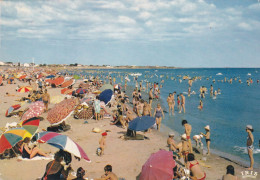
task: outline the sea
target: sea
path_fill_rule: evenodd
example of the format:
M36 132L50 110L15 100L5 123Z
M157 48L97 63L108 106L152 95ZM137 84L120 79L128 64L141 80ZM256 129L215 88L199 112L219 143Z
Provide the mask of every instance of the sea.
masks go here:
M162 123L182 135L184 131L181 121L185 119L192 125L192 132L191 136L199 134L201 132L205 133L204 126L209 125L211 129L211 147L213 152L221 156L237 161L249 166L249 159L246 144L247 138L246 125L252 125L254 129L254 157L256 164L260 165L260 87L260 83L256 83L260 78L260 68L181 68L179 69L109 69L87 70L82 70L75 72L68 72L89 77L89 75L102 75L103 80L106 76L111 75L112 78L116 76L116 83L120 83L124 86L124 78L127 74L129 78L128 86L135 86L135 75L139 75L137 81L142 81L143 87L146 87L146 82L151 82L152 86L154 82L162 84L160 98L166 113ZM173 92L176 91L175 100L177 99L176 95L182 93L186 96L186 113L179 114L175 105L175 116L169 115L167 101L168 94ZM199 95L199 90L201 86L205 86L208 90L205 97L202 100L204 106L202 111L198 109L199 102L201 98ZM189 85L187 80L183 80L183 76L187 76L191 78L196 77L201 77L201 79L194 81L190 90L197 94L187 95ZM212 84L214 91L220 89L220 94L215 98L210 96L210 87ZM247 80L250 78L254 81L248 87ZM205 139L203 139L204 149L206 146ZM232 85L228 80L232 79ZM225 83L225 77L227 81Z

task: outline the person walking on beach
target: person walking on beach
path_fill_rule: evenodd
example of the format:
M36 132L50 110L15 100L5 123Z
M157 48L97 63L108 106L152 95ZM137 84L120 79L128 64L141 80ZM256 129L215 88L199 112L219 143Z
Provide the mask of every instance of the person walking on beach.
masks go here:
M143 111L143 116L152 116L151 109L150 105L147 103L147 101L144 102Z
M154 116L156 121L157 126L157 130L160 131L161 122L162 120L162 116L164 119L164 114L160 104L157 104L157 107L154 112Z
M249 166L248 170L253 170L254 161L253 154L254 147L253 145L254 141L254 137L252 133L254 131L252 125L247 125L246 128L246 132L248 133L247 142L247 147L248 153L250 160L250 168Z
M201 132L200 134L204 136L206 140L207 147L208 153L207 151L207 155L210 155L210 126L208 125L204 127L206 131L206 134L205 134Z
M44 112L48 111L48 104L50 104L50 96L47 91L47 89L45 89L44 94L42 96L42 100L44 104L45 108Z
M182 126L184 126L185 130L185 135L186 133L188 143L189 143L190 150L191 154L193 151L190 137L192 128L193 127L189 124L188 124L187 120L182 120Z
M94 108L96 121L100 119L100 112L101 108L100 103L99 96L96 96L96 99L94 101Z
M226 176L225 174L222 178L222 180L239 180L237 176L235 176L235 174L234 167L232 165L228 165L226 168L227 172L226 170Z
M184 113L185 113L185 98L183 94L182 93L180 94L181 98L181 104L179 113L180 113L182 112L182 108Z

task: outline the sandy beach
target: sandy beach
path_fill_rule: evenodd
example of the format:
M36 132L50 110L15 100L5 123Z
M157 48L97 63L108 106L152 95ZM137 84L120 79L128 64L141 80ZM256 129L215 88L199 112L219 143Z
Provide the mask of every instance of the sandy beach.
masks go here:
M143 165L153 152L154 153L161 149L169 150L168 149L166 141L168 132L173 131L164 126L162 127L161 132L153 130L149 133L138 132L138 134L146 135L147 139L143 140L125 140L122 138L126 132L126 129L110 124L111 119L107 119L96 121L93 119L87 120L87 124L83 119L75 119L71 116L65 121L73 127L68 131L63 133L79 144L84 149L91 161L91 163L89 163L84 160L79 161L73 158L72 163L73 170L76 171L78 167L83 167L87 172L85 177L91 179L98 178L105 173L103 169L105 165L110 164L113 166L113 171L118 177L130 180L138 179ZM44 173L46 164L50 161L45 160L31 161L18 161L16 157L9 159L2 159L0 167L0 179L5 180L27 180L40 178ZM221 179L226 172L226 166L230 164L234 166L236 174L241 179L241 172L247 170L241 165L230 161L230 160L214 155L208 156L206 162L202 161L202 153L200 149L200 153L195 153L196 159L198 159L207 175L207 180L216 180ZM27 94L14 91L17 85L23 86L28 84L15 80L16 84L6 84L4 81L4 86L0 86L0 117L1 115L0 127L4 127L6 123L16 122L19 123L20 121L19 117L5 117L6 110L11 106L17 103L16 100ZM100 157L96 155L96 150L99 146L98 142L102 134L92 132L92 128L100 128L102 131L109 130L107 138L107 145L104 156ZM40 148L47 152L54 154L58 149L46 144L41 144ZM44 119L40 124L38 131L45 129L50 125L46 119L47 113L43 113L42 116ZM48 88L48 91L51 97L58 95L60 95L61 88ZM10 94L15 96L6 96L6 91ZM76 88L80 81L79 79L75 85ZM55 104L51 104L49 108L52 108Z

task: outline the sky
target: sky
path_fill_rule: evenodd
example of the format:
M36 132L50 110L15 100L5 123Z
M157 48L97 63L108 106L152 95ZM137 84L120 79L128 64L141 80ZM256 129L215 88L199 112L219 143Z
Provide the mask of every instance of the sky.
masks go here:
M87 65L139 65L187 67L260 67L260 0L40 0L0 0L0 61L7 61L24 63L33 61L37 64L71 64L75 63Z

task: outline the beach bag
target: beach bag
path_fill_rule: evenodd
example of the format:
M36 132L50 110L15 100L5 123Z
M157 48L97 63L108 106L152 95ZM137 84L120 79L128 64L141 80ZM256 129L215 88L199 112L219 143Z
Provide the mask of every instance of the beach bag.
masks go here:
M50 167L45 175L42 179L43 180L47 180L47 177L55 161L53 161Z

